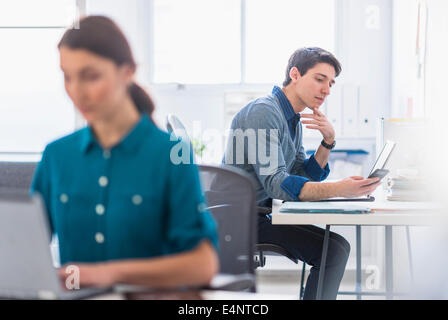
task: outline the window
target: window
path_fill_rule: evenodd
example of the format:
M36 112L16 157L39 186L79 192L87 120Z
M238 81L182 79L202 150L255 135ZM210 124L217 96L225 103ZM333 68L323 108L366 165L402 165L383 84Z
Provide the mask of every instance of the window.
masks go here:
M67 27L73 22L77 7L77 2L73 0L3 0L0 3L0 27Z
M154 76L152 81L156 83L196 83L200 84L233 83L279 83L283 80L284 72L289 56L297 49L303 46L319 46L330 51L334 50L335 27L334 9L334 0L213 0L154 0Z
M334 50L334 0L275 0L246 0L246 77L245 82L254 83L282 83L288 59L295 50L301 47L319 46L331 52Z
M241 9L240 0L155 0L154 9L154 82L163 83L173 82L182 83L232 83L240 81L240 62L241 58L240 49L241 43L240 36L240 21Z
M75 111L63 88L63 77L59 67L59 59L56 46L64 30L79 15L78 8L89 8L89 13L103 13L114 18L124 28L134 50L143 83L175 83L196 84L281 83L288 58L293 51L302 46L321 46L330 51L334 50L334 0L168 0L128 1L90 0L0 0L0 39L2 46L0 53L0 153L30 152L39 154L47 143L74 130L76 121Z
M2 49L0 53L0 68L2 75L0 79L0 148L0 153L33 152L41 152L47 143L74 130L75 120L73 107L65 93L62 74L59 68L59 58L57 50L57 45L66 27L72 23L76 15L76 1L46 0L37 1L31 0L3 0L0 4L0 39L2 43Z

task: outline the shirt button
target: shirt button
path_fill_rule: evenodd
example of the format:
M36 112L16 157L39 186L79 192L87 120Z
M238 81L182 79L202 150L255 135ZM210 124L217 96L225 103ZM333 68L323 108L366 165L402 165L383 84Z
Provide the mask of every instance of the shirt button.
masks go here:
M62 194L61 193L60 198L61 203L66 203L68 202L68 198L67 194Z
M95 234L95 241L100 244L103 243L104 243L105 238L103 237L105 236L101 233L99 232Z
M96 204L95 210L98 215L103 215L105 212L105 208L102 204L98 204L97 206Z
M200 212L204 212L206 209L206 207L205 203L200 203L198 206L198 211Z
M142 202L142 197L139 195L135 195L132 197L132 201L134 205L140 205Z
M105 159L109 159L111 156L111 152L108 150L104 150L103 152L103 156Z
M108 184L108 178L104 176L101 176L99 179L99 185L102 187L106 187Z

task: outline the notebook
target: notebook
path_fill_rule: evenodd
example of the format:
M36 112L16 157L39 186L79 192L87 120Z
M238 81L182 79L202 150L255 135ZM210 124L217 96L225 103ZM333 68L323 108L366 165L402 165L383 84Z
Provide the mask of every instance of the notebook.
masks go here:
M285 202L280 206L279 213L291 213L304 214L313 213L328 214L332 213L339 214L359 214L368 213L372 210L368 207L356 204L339 203L331 202Z

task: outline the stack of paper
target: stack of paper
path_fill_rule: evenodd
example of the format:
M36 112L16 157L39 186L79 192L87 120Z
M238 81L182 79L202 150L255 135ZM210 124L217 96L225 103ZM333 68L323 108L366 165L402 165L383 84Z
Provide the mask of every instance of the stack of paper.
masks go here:
M296 213L300 214L313 213L322 213L329 214L333 213L338 214L353 214L368 213L372 210L368 207L356 204L336 202L285 202L280 206L279 212L284 213Z
M427 196L424 191L425 187L423 181L416 179L410 179L403 177L396 177L394 178L388 178L387 185L387 192L388 190L387 198L388 200L397 201L419 201L428 200Z

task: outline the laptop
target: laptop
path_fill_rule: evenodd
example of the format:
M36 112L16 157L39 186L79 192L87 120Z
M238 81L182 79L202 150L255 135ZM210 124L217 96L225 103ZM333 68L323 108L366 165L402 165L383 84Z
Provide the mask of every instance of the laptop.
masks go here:
M50 247L50 230L43 202L38 195L31 196L23 194L0 194L0 298L25 299L78 299L85 298L110 291L112 288L91 288L76 290L68 290L64 288L53 265Z
M368 178L375 176L382 178L388 173L388 170L385 170L385 167L391 155L396 143L392 141L386 141L374 164L369 173ZM315 202L339 201L367 201L371 202L376 200L372 195L368 195L363 197L351 198L337 197L320 200ZM378 172L381 175L377 175Z

